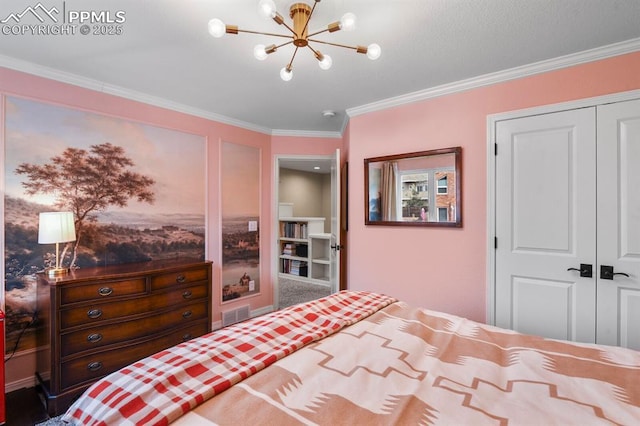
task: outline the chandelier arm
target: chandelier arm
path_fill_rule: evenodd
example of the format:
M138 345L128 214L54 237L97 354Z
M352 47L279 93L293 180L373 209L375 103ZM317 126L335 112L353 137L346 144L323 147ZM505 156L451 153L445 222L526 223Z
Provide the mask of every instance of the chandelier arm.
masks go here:
M291 68L296 55L298 51L299 47L296 46L295 50L294 51L290 61L287 67L290 69Z
M278 49L282 47L293 43L293 40L291 40L287 42L276 46L275 48Z
M285 27L294 35L296 34L294 30L294 29L291 28L286 22L282 22L281 26L282 24Z
M354 50L358 51L358 46L350 46L342 44L335 43L314 39L308 39L309 42L319 43L329 45L345 48Z
M312 37L319 34L329 31L329 28L325 28L325 29L317 31L317 32L310 34L308 34L308 37Z
M285 38L292 38L292 36L290 35L279 34L273 33L261 32L257 31L247 30L238 29L237 32L240 32L254 34L270 36Z
M303 34L307 31L308 25L310 21L316 6L318 2L318 0L316 0L314 3L308 16L304 27L302 33Z
M321 33L325 33L330 30L328 29L330 28L326 28L323 30L318 31L314 32L316 33L310 34L306 37L313 37L314 35L323 34Z
M319 30L313 33L307 35L307 38L310 37L326 32L328 32L332 33L341 30L341 25L340 21L336 21L328 24L325 29Z

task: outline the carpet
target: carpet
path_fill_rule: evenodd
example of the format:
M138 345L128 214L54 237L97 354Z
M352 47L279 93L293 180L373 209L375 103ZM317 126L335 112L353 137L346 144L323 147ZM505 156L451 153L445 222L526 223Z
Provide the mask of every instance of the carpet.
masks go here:
M62 415L59 416L55 417L41 423L38 423L34 426L67 426L69 425L61 420L62 416Z
M328 296L331 292L331 287L317 284L284 278L279 278L279 300L278 309L324 297Z

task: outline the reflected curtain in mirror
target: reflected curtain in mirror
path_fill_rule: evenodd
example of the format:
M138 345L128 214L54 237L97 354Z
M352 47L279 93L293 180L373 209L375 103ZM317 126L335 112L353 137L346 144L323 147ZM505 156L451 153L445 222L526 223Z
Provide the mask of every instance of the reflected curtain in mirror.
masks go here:
M397 220L397 176L398 166L396 162L385 162L382 164L381 185L381 212L383 221L393 221Z

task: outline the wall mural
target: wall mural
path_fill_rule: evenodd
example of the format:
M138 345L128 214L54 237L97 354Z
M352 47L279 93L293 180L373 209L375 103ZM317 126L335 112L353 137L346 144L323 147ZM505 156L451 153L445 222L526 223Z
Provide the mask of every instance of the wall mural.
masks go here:
M248 146L224 142L222 146L221 161L222 228L222 302L228 301L260 293L259 234L260 184L260 163L261 153L260 149Z
M4 217L5 221L5 277L6 353L35 347L32 323L34 318L36 273L55 262L55 244L38 244L38 216L43 211L73 211L77 241L60 245L61 264L76 268L175 258L205 259L205 204L206 192L205 137L93 113L14 97L5 97L5 177Z

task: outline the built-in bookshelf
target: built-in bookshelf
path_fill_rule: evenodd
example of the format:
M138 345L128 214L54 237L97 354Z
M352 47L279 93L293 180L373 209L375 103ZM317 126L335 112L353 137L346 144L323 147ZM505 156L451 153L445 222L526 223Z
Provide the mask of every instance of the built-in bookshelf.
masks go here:
M324 218L312 217L279 217L279 275L287 277L307 281L317 281L328 285L330 281L330 234L324 234Z
M319 280L326 284L330 284L331 276L331 262L330 258L331 254L331 234L325 233L320 234L312 234L309 236L310 242L310 260L311 264L310 275L311 279L315 280Z

